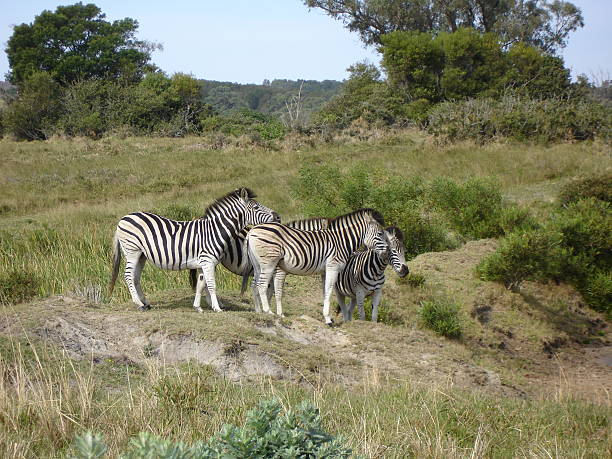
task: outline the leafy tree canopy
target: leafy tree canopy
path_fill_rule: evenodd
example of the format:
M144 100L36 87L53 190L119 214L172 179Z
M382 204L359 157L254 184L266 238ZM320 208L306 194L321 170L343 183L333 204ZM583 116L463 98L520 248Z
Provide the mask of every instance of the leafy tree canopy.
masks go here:
M396 0L304 0L308 7L321 9L334 18L342 21L350 30L358 33L363 41L369 45L381 45L381 36L394 31L440 32L454 32L461 28L469 27L482 32L492 32L501 36L505 46L521 41L537 47L547 53L552 54L564 47L571 32L584 25L581 10L570 2L561 0Z
M10 82L19 85L35 72L42 71L48 72L57 81L62 84L67 84L81 79L96 78L139 80L146 71L154 68L149 62L156 45L134 38L139 25L135 19L127 18L111 22L105 20L105 14L94 4L84 4L80 2L70 6L58 6L54 13L46 9L30 24L25 23L14 27L13 34L8 41L6 50L11 71L7 76Z

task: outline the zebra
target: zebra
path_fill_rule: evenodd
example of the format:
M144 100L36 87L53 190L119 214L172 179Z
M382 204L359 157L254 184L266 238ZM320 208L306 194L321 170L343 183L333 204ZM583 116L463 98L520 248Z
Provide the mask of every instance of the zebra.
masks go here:
M218 199L209 206L201 218L191 221L175 221L149 212L136 212L125 216L118 222L113 241L113 265L109 296L112 294L118 273L120 260L122 251L126 259L125 279L133 301L142 312L151 308L143 293L140 284L140 275L147 259L160 268L169 270L198 269L202 271L198 278L193 306L196 311L203 312L200 306L202 291L206 284L212 310L221 311L216 294L215 268L231 240L247 225L276 221L280 221L278 214L255 200L255 194L249 189L244 187L235 190Z
M409 271L405 261L404 238L400 229L396 227L389 227L383 230L387 244L382 249L375 245L373 249L369 249L353 253L339 275L335 285L337 299L343 314L344 321L351 321L355 303L359 308L360 319L365 321L364 301L365 297L373 294L372 303L372 322L377 322L378 308L382 294L382 288L385 281L385 268L390 264L400 277L405 277ZM348 309L345 305L345 297L351 298Z
M247 287L249 278L253 276L253 267L244 249L247 234L252 227L245 227L237 233L229 242L219 261L227 270L237 275L242 276L242 282L240 294L242 297ZM284 225L293 228L312 231L317 230L326 229L328 225L329 219L324 217L313 218L297 220L285 223ZM256 312L261 312L261 305L259 301L259 295L256 288L256 284L253 281L252 285L253 295ZM195 290L197 283L197 269L190 269L190 285ZM273 291L273 287L271 283L267 292L268 301L270 301Z
M255 226L247 235L247 247L249 258L253 264L257 286L264 313L270 313L269 303L265 294L270 280L274 276L274 287L278 315L282 316L282 293L284 280L287 274L308 275L325 273L323 311L325 322L329 325L334 324L329 314L330 297L339 273L353 251L363 245L371 247L374 240L381 237L384 220L381 214L373 209L366 208L329 220L327 229L316 231L306 231L295 229L276 223L269 223Z

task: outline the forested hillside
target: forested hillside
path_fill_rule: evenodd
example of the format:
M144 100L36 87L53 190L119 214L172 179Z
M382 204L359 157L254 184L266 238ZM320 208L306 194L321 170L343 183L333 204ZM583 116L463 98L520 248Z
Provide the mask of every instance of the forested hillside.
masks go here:
M281 117L287 115L287 106L299 97L303 119L308 120L310 114L318 110L335 95L339 93L342 86L342 82L331 80L320 81L306 80L296 80L275 79L271 81L265 80L261 85L253 84L243 84L205 80L200 80L202 97L204 102L210 104L217 111L223 114L246 108L267 114L272 114Z

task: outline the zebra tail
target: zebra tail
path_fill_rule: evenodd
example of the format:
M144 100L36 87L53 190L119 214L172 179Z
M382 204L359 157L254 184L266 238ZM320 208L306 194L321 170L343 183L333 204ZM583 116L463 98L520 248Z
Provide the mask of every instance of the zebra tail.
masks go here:
M190 274L190 285L194 292L196 291L197 282L198 278L198 269L190 269L189 276Z
M242 281L240 295L242 297L247 289L249 277L250 277L250 274L246 269L242 276Z
M112 295L118 274L120 265L121 257L121 253L120 246L118 238L116 231L113 238L113 262L112 270L111 279L108 292L108 298Z

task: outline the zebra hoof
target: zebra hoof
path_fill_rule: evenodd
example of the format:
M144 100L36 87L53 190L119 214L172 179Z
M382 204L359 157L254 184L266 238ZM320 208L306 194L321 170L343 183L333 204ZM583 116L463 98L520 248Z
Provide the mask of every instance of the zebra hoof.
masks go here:
M203 311L201 307L194 307L194 310L199 313L203 313Z
M147 311L151 309L151 306L148 304L144 304L143 306L139 306L138 309L138 310L142 312Z
M332 327L334 326L334 322L333 319L330 318L329 321L326 321L326 325L330 326L328 327Z

